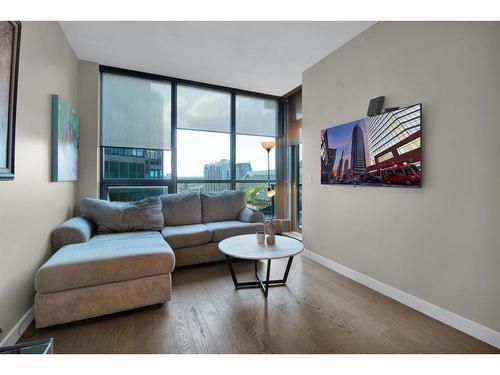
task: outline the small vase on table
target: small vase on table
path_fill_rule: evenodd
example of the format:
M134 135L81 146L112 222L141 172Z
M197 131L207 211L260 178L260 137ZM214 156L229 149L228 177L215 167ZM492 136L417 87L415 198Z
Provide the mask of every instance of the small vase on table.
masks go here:
M269 246L273 246L275 243L275 228L273 220L271 219L266 223L267 231L266 244Z

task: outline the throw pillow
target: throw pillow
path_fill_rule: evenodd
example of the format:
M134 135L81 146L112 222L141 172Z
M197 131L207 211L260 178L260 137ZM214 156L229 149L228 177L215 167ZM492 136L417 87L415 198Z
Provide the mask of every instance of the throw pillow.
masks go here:
M138 231L161 231L164 226L164 220L162 212L162 205L161 200L157 197L151 197L135 202L111 202L104 200L89 198L82 199L80 207L80 212L81 216L94 222L97 227L97 233L129 232Z

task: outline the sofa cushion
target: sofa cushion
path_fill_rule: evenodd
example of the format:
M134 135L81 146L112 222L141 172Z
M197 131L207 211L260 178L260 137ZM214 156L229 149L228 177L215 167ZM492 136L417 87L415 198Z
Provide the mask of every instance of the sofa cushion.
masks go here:
M202 214L200 197L198 193L179 193L175 194L168 194L160 196L162 203L162 210L164 218L164 226L176 226L201 223Z
M243 191L223 191L225 192L209 193L201 193L202 213L202 222L204 223L225 221L232 220L237 220L239 214L242 209L246 207L246 193Z
M219 242L212 242L201 245L178 249L175 249L174 251L176 258L176 267L207 263L214 262L226 259L226 255L219 250L218 246Z
M205 224L193 224L191 225L173 226L165 227L161 232L162 235L171 247L174 249L187 247L205 244L211 242L212 233Z
M212 231L212 242L218 242L230 237L239 235L244 234L250 234L255 233L259 231L264 231L264 223L248 223L237 221L223 221L219 222L216 222L204 224Z
M164 226L164 221L162 211L162 201L157 197L150 197L137 202L111 202L104 200L89 198L82 199L80 207L81 216L94 222L97 226L97 233L129 232L140 231L160 231Z
M38 292L45 293L103 284L172 272L175 265L174 253L159 232L135 232L131 233L101 234L97 235L84 243L67 245L54 254L38 271L35 278L35 287Z

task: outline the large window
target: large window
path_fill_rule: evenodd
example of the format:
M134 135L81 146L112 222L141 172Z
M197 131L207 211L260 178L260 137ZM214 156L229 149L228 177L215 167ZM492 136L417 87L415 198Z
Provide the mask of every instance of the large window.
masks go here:
M276 146L268 153L262 146L262 142L275 141L277 137L278 111L277 102L273 100L242 95L236 95L236 178L237 182L236 189L245 191L248 206L261 211L269 217L274 215L275 208L274 204L275 200L266 195L268 187L268 177L272 188L276 190Z
M262 211L268 216L274 215L274 198L268 198L266 194L268 186L268 153L260 144L265 141L276 141L278 134L278 99L263 95L242 93L237 90L133 72L101 67L101 157L102 161L101 182L101 196L106 199L122 201L141 199L148 196L176 192L210 192L234 189L246 191L249 206ZM269 161L271 185L276 190L276 147L269 153Z
M231 95L225 92L183 85L177 85L177 175L179 180L231 180L230 143L231 122L230 118L231 106ZM216 190L223 189L226 185L211 185Z
M144 184L137 181L156 180L158 186L163 185L162 180L171 180L171 83L110 73L103 73L101 83L102 88L101 119L102 180L101 195L112 200L136 200L164 190L168 185L161 189L146 189L140 187Z

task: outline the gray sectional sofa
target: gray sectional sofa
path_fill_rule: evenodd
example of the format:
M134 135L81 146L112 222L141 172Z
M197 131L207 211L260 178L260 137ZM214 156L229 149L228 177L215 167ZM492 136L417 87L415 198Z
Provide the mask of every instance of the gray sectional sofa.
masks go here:
M264 230L263 215L246 207L245 192L228 191L219 193L192 193L170 194L133 203L113 203L92 199L83 199L80 208L81 217L73 218L55 228L52 234L52 243L56 252L38 271L35 278L35 316L37 328L75 321L168 301L171 297L171 274L175 267L210 262L225 259L218 249L218 242L234 235L253 233Z
M253 233L264 230L263 217L262 213L253 211L246 207L245 193L240 191L228 191L220 193L204 194L172 194L160 196L162 203L162 210L165 220L161 233L174 252L177 266L191 265L226 259L218 249L218 244L221 240L236 235Z

